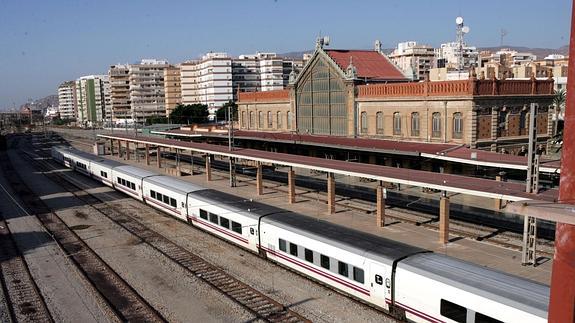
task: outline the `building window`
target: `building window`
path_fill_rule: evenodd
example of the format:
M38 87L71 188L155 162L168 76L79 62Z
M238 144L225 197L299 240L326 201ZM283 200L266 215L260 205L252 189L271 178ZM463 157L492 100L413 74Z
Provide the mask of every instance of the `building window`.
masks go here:
M458 139L462 139L463 125L462 113L458 112L453 114L453 138Z
M292 128L292 113L293 112L289 111L287 113L287 126L288 130L291 130Z
M379 134L383 134L384 132L384 123L383 112L377 112L376 115L376 133Z
M246 112L244 111L242 111L241 116L241 124L242 128L245 128L246 126Z
M281 129L283 127L282 116L281 112L278 111L276 115L277 115L276 117L277 121L276 125L277 129Z
M393 134L396 135L401 135L401 116L399 112L395 112L393 115Z
M367 114L366 112L362 112L361 115L361 132L363 133L367 133L368 129Z
M272 112L270 111L268 111L267 114L267 124L268 128L272 128L273 126Z
M255 116L253 111L250 112L250 117L249 121L248 128L251 129L255 126Z
M264 118L263 113L264 112L260 111L258 113L258 127L259 129L263 129L264 125Z
M441 135L441 114L437 112L436 112L432 114L432 137L440 137Z
M420 130L420 117L418 112L413 112L411 115L411 135L414 136L419 136Z

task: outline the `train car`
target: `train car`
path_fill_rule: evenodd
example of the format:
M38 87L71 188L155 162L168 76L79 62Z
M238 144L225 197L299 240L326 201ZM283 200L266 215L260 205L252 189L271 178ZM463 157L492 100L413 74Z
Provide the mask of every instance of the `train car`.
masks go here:
M90 172L93 178L94 178L106 185L112 187L114 186L112 175L112 171L115 167L124 166L125 164L112 160L101 158L94 155L90 163Z
M257 244L258 242L258 219L262 215L279 209L229 194L209 189L205 189L190 193L188 199L189 211L188 209L189 221L193 225L201 229L209 232L223 239L254 252L258 252Z
M261 248L266 251L268 258L283 265L352 296L375 305L385 310L389 310L388 301L391 297L391 287L392 271L395 260L426 251L422 249L320 220L315 219L295 213L285 212L262 217L260 227Z
M549 287L542 284L463 261L445 255L429 253L412 256L398 263L395 279L397 305L406 310L407 318L415 321L419 320L433 322L474 322L478 323L523 322L547 322L547 317L549 298Z
M113 167L112 174L112 180L114 184L114 188L141 201L144 201L142 193L143 179L155 176L160 176L159 174L149 171L134 166L126 165L121 166Z
M172 177L159 175L145 178L143 181L142 192L144 200L151 206L167 213L183 221L187 221L188 207L188 197L190 193L204 189L203 187L178 179Z
M77 171L87 176L91 176L90 165L91 160L95 157L94 155L73 149L62 148L58 150L62 154L62 158L64 165Z

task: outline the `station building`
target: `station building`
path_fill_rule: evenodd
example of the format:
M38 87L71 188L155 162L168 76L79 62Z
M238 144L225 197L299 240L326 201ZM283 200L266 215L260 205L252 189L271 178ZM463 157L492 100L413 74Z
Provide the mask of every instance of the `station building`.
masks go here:
M411 82L381 51L378 41L374 50L345 50L325 49L320 43L300 73L291 72L287 89L261 92L238 92L239 126L241 130L273 132L290 132L296 134L385 139L389 140L434 143L449 143L498 151L500 147L519 147L528 141L529 115L529 105L534 102L539 106L536 119L538 139L542 144L552 136L553 90L553 79L506 80L478 78L473 70L469 71L471 78L464 80L432 82L427 81Z

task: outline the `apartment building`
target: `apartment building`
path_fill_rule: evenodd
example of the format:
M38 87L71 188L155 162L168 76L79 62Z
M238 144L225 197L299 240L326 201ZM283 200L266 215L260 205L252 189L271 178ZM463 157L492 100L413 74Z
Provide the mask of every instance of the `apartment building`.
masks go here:
M459 65L460 59L460 52L459 43L455 42L451 42L447 43L441 44L440 48L435 48L435 57L437 61L437 67L441 68L443 67L452 68L456 69ZM464 43L461 49L463 53L463 66L466 68L477 65L479 54L475 46L468 46Z
M178 104L182 103L181 86L181 74L180 65L170 66L164 69L164 84L165 100L166 116L169 116L173 110Z
M77 122L84 126L95 126L103 123L106 117L106 103L110 103L109 83L109 79L108 75L90 75L81 77L75 81L77 116Z
M233 99L232 72L232 58L225 53L209 53L202 56L200 60L187 61L180 65L181 73L181 99L183 104L206 104L210 110L210 114L214 115L216 110L225 103Z
M409 41L407 42L398 43L397 47L389 56L390 60L396 64L403 72L408 77L413 80L424 80L429 74L429 70L435 66L435 51L433 47L426 45L418 44L414 41Z
M76 96L75 81L68 81L63 83L58 87L58 91L59 111L61 119L76 119Z
M156 116L166 116L164 83L164 70L169 66L168 62L164 60L148 59L142 59L139 64L129 64L129 84L131 116L134 121L138 123L143 123L148 118Z
M126 121L131 118L130 84L129 79L129 68L128 64L119 64L115 65L112 65L109 70L110 104L111 109L110 113L111 119L114 123Z

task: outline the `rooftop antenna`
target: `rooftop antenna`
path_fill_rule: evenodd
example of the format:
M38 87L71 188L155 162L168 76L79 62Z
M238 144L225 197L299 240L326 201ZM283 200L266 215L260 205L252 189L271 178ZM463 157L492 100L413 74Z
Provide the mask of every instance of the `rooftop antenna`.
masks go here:
M457 33L458 55L458 70L459 76L462 71L463 71L464 67L464 35L468 33L469 33L470 29L469 27L464 25L464 21L463 17L459 16L458 16L455 21L457 26Z
M508 31L502 28L500 31L500 47L503 47L504 42L504 38L507 34L508 36Z

